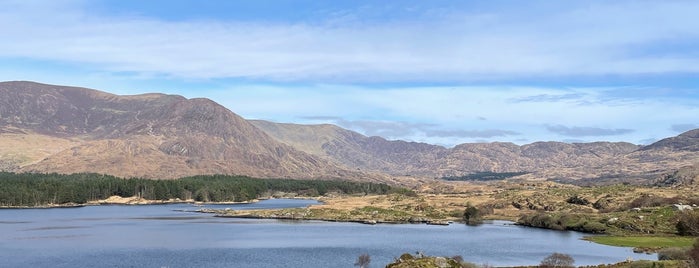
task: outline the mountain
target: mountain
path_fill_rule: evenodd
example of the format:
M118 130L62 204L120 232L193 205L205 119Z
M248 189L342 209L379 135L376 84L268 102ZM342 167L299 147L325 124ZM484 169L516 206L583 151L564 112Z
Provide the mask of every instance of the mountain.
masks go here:
M695 129L683 133L677 136L663 139L652 144L641 148L645 151L656 150L684 151L695 152L699 151L699 129Z
M444 147L422 143L399 141L390 141L380 137L367 137L358 133L329 124L315 125L284 124L258 120L249 121L278 141L292 146L310 154L331 159L353 169L376 171L393 175L428 176L434 175L430 170L435 167L435 164L445 158L448 150Z
M537 142L520 146L512 143L495 142L491 143L465 143L449 148L421 143L398 141L391 141L378 137L369 137L332 125L310 125L284 124L255 120L250 122L278 141L285 143L307 153L326 158L355 169L387 173L393 175L421 176L434 178L466 175L482 172L525 172L530 173L519 177L529 179L554 179L562 181L570 181L575 180L613 183L631 180L635 182L646 181L683 166L696 163L699 158L699 130L690 131L675 137L668 138L647 146L641 146L623 142L599 142L583 143Z
M0 135L4 145L0 153L4 170L60 173L93 172L129 177L171 178L201 174L234 174L261 177L318 178L356 178L367 176L354 171L349 171L327 160L297 150L290 146L277 142L239 116L222 106L208 99L187 99L181 96L158 94L147 94L131 96L119 96L91 89L49 85L30 82L1 82L0 87Z
M170 178L201 174L233 174L260 177L305 178L337 178L417 183L426 178L455 177L484 172L505 173L527 173L517 178L539 180L544 179L583 184L616 183L629 181L643 183L666 176L682 168L699 164L699 128L644 146L621 142L568 143L556 142L538 142L522 145L504 142L459 144L451 148L423 143L387 140L380 137L370 137L332 125L304 125L276 123L258 120L246 120L211 100L198 98L190 99L175 95L155 94L121 96L84 88L49 85L30 82L1 82L0 87L0 170L67 173L94 172L127 177Z

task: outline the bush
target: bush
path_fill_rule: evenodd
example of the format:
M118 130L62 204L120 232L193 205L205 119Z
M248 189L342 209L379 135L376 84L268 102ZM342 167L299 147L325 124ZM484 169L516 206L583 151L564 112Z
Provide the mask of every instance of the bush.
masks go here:
M687 250L680 248L665 248L667 249L663 249L658 252L658 260L688 260L689 256Z
M693 211L687 211L678 213L678 221L676 225L677 231L679 235L690 236L699 236L699 212Z
M655 262L651 261L642 260L640 261L636 261L631 263L630 267L633 268L655 268L656 266ZM661 267L665 267L663 266L658 266Z
M537 213L535 214L522 216L518 221L518 223L526 226L542 228L550 229L555 230L565 230L565 226L560 225L559 217L550 214L544 213Z
M698 237L693 246L687 253L688 256L692 264L692 267L699 267L699 239Z
M411 260L415 258L411 255L412 254L407 253L402 254L399 258L401 260Z
M390 193L388 194L395 194L404 196L409 197L416 197L418 196L416 192L412 190L405 188L394 188L388 192Z
M600 199L596 201L593 205L593 208L597 209L601 212L611 212L613 209L612 205L614 201L613 199L609 198L600 198Z
M591 233L605 233L607 229L606 225L591 219L584 215L561 213L554 214L540 213L522 216L518 221L519 224L527 226L557 230L570 230Z
M463 220L464 220L466 224L472 225L476 225L481 223L482 222L481 218L481 214L479 210L479 209L474 206L468 205L464 212L463 216Z
M666 198L653 195L649 194L642 194L641 196L631 202L628 207L629 209L633 208L648 207L658 207L672 204L677 203L678 199L676 198Z
M578 196L576 195L577 196L572 196L566 200L567 203L579 205L583 205L585 206L590 204L590 201L583 197Z
M580 224L580 229L577 231L580 231L590 233L597 233L601 234L606 232L607 226L604 224L597 222L592 222L584 221L581 226Z
M562 267L574 267L573 264L574 264L574 260L570 255L559 253L553 253L542 260L539 267L555 268Z

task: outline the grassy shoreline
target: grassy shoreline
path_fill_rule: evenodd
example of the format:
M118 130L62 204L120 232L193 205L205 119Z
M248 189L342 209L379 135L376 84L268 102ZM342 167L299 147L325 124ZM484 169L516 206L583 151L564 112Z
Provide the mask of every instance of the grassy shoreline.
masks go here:
M600 244L622 247L627 247L655 249L674 247L687 248L692 246L695 240L695 237L669 236L588 236L583 239Z

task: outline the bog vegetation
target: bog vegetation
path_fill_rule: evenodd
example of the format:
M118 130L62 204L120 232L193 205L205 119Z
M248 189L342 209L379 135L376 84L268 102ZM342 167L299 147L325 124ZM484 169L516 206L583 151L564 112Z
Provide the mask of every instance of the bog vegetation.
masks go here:
M147 199L156 200L178 199L212 202L235 201L245 201L257 198L267 193L278 192L295 193L306 196L312 196L323 195L329 192L336 192L346 194L385 194L398 189L384 184L330 180L259 179L242 176L216 175L196 176L172 180L125 179L107 175L91 174L73 174L69 175L25 173L18 174L5 172L0 172L0 206L39 206L49 204L65 204L70 203L81 204L93 200L105 199L111 196L117 195L122 197L137 196Z

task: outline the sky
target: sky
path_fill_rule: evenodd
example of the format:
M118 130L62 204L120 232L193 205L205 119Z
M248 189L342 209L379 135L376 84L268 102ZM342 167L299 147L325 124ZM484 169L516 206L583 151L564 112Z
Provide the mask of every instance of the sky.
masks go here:
M371 136L452 146L469 142L509 142L524 144L539 141L585 142L598 141L623 141L643 145L699 127L699 12L699 1L502 1L386 0L382 1L242 0L185 1L181 0L0 0L0 81L26 80L44 83L87 87L122 95L154 92L212 99L245 118L303 124L330 123Z

